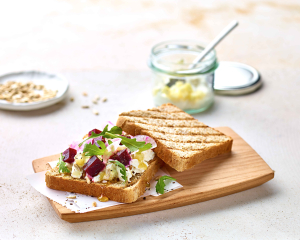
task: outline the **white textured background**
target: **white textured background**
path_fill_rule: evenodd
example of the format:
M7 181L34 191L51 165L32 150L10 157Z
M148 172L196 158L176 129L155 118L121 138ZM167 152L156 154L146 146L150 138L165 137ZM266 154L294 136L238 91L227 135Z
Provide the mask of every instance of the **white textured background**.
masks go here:
M0 1L0 73L24 70L41 70L61 72L67 77L71 85L69 96L75 96L75 102L71 103L67 100L54 106L41 110L24 113L20 112L0 111L0 165L2 169L0 176L0 239L191 239L300 239L300 210L299 169L300 103L299 99L300 81L300 2L295 0L285 1L153 1L112 0L108 1L67 1L49 0L39 1L30 0L26 1ZM241 25L217 47L217 53L220 60L238 61L256 67L263 76L264 87L253 94L236 97L217 97L214 106L207 111L194 116L210 126L229 126L245 139L275 171L275 178L262 186L240 193L210 201L159 212L115 219L73 224L61 221L46 199L28 185L25 176L32 173L31 160L62 151L69 142L91 129L108 120L116 120L119 113L127 110L153 107L150 92L150 73L145 64L152 45L163 40L176 39L198 39L202 42L208 42L232 19L238 19ZM95 93L108 98L108 102L95 107L100 111L100 116L94 116L90 111L79 108L87 100L80 94L87 90L90 99Z

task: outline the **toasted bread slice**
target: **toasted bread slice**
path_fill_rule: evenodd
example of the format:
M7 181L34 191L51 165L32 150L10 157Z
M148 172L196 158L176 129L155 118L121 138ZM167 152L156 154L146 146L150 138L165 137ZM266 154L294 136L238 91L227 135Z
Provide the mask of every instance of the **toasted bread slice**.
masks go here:
M207 159L212 158L224 153L231 151L233 141L231 137L225 135L219 131L209 127L203 123L200 122L188 114L171 104L164 104L159 107L153 108L146 111L131 111L120 114L116 125L122 128L126 132L132 135L136 135L143 134L151 137L157 142L157 147L153 150L163 161L173 168L180 172L193 167L197 164Z
M123 183L119 182L111 183L92 183L88 184L85 179L77 179L73 178L69 175L67 175L58 172L58 167L54 168L46 173L45 178L46 183L47 187L52 189L71 192L83 194L98 197L102 195L107 197L111 200L126 203L130 203L136 201L145 191L146 185L154 176L163 163L163 162L159 157L155 156L153 160L150 161L147 170L140 174L137 174L132 178L130 183Z

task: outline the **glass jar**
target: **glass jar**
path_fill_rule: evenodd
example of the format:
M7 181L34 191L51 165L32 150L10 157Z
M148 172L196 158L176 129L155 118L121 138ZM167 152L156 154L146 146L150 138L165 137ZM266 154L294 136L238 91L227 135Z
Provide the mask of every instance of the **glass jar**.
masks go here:
M215 50L211 51L203 60L191 69L189 67L195 59L204 48L198 45L199 43L195 41L183 40L176 40L172 41L168 41L157 44L151 49L151 53L148 65L152 69L154 86L153 87L153 92L154 102L156 106L166 103L172 103L188 113L196 113L204 111L211 106L214 100L213 86L214 80L214 72L218 65Z

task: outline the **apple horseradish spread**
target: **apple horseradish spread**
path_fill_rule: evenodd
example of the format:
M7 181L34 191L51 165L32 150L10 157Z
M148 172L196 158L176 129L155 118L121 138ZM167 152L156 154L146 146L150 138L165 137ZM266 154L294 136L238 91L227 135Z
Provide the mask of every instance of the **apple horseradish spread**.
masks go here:
M76 179L85 179L88 183L93 182L98 182L107 183L108 181L113 183L120 182L131 182L131 180L136 174L143 173L148 167L148 163L154 158L155 153L151 150L157 146L153 139L144 135L131 136L122 131L122 129L116 126L110 125L110 130L108 125L101 131L97 129L93 129L84 137L83 142L73 142L61 155L58 164L59 172L70 175Z

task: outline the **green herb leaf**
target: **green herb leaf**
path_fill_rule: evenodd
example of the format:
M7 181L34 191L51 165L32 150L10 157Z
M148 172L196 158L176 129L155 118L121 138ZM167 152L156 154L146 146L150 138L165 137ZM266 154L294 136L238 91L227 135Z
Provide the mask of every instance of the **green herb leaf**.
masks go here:
M112 134L122 134L122 129L120 127L116 126L115 126L111 128L108 132Z
M135 138L131 139L125 138L127 137L112 134L107 132L104 137L109 138L121 138L121 143L130 149L131 152L133 152L137 150L145 148L146 149L148 149L152 147L152 146L149 142L149 145L144 142L137 142Z
M149 149L152 148L152 144L150 143L148 143L143 146L144 147L139 148L140 153L141 152Z
M92 132L90 137L89 137L80 143L78 146L81 147L84 142L90 139L97 138L95 137L103 136L103 132L104 132L104 131L99 134L95 134L97 133Z
M62 173L70 173L70 172L67 166L66 167L66 163L63 161L63 157L62 153L61 153L58 164L57 164L59 167L59 172Z
M111 140L108 140L108 143L109 145L113 143Z
M120 172L122 175L122 177L125 181L126 183L127 179L126 174L126 169L124 165L120 162L117 160L112 160L108 161L111 162L115 164L119 167L120 167Z
M90 143L89 144L85 144L83 151L84 154L85 152L85 156L103 155L106 149L107 148L103 149L99 149L97 146ZM102 141L98 141L98 143L100 142Z
M166 176L164 176L160 177L156 185L156 192L162 194L164 194L164 190L165 186L166 186L164 181L168 179L175 181L177 180L169 176L164 175Z
M104 128L102 132L99 134L105 134L108 130L108 123ZM93 133L95 132L91 132ZM92 135L93 135L94 134L92 134Z
M100 140L98 141L97 142L101 148L102 149L106 150L104 149L106 149L106 145L101 141Z
M109 131L108 129L108 125L106 125L102 132L99 134L95 134L97 133L92 132L90 137L89 137L79 144L79 147L81 147L84 142L90 139L97 138L95 137L103 136L107 133L116 134L122 134L122 129L116 126L112 127Z
M79 147L86 141L90 139L102 136L105 138L111 138L109 139L117 138L121 138L121 143L130 149L131 152L133 152L137 150L144 151L149 149L153 146L149 143L141 142L137 142L135 138L131 139L129 139L123 136L117 135L118 134L122 134L122 129L116 126L112 127L109 131L108 129L108 125L106 125L102 132L99 134L92 132L90 137L84 140L83 142L79 144ZM111 144L111 142L108 143Z

